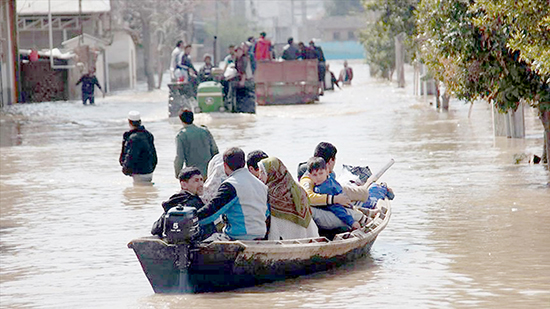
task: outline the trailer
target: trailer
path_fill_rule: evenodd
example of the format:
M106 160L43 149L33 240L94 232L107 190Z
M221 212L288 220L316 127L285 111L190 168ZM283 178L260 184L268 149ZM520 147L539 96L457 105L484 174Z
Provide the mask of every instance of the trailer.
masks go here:
M177 117L180 110L186 108L196 112L216 112L255 113L255 105L280 105L313 103L319 99L318 60L309 60L273 61L261 61L257 63L254 79L247 80L243 86L238 84L236 80L224 81L226 80L204 82L197 86L192 83L174 83L168 84L170 90L169 101L169 117ZM225 85L226 91L222 90Z
M274 61L262 61L258 62L254 77L255 83L256 101L258 105L304 104L307 103L312 103L319 100L319 90L318 61L314 59L306 60Z

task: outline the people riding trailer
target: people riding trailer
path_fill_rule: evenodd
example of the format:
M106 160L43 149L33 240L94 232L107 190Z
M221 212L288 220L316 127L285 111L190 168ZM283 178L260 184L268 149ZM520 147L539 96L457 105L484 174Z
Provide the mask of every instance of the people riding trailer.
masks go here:
M214 74L213 76L212 71L215 67L216 66L212 64L212 56L209 54L205 54L203 58L204 62L204 64L199 71L198 76L199 82L212 81L214 81Z
M223 84L226 89L224 89L224 102L225 100L227 110L239 113L255 113L255 85L254 83L252 69L248 55L248 45L243 43L235 47L234 61L234 65L228 67L224 74L224 79Z
M195 68L192 63L190 54L192 50L192 45L185 45L184 52L179 55L179 59L176 66L177 71L175 73L178 82L182 82L187 83L193 81L193 77L197 76L197 72Z

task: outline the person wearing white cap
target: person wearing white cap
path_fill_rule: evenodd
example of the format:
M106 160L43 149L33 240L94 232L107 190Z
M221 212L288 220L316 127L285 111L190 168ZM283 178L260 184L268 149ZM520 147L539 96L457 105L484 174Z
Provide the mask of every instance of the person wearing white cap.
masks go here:
M122 171L125 175L133 177L135 183L150 183L152 180L153 172L157 164L157 155L154 143L154 137L141 123L140 113L137 111L130 111L128 115L129 131L125 132L123 136L122 149L119 160L122 167Z

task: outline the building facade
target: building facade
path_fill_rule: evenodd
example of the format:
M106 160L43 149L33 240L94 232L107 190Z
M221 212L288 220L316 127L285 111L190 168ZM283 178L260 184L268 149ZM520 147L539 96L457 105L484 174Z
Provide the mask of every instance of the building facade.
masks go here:
M111 1L79 0L57 0L53 1L39 0L17 1L17 22L19 37L19 50L22 57L23 64L28 68L39 65L41 74L27 70L24 76L34 79L21 81L25 84L27 102L50 98L51 100L80 98L80 88L74 85L81 75L89 72L93 69L104 91L133 88L136 83L136 48L131 36L122 30L114 30L112 25L111 6ZM57 87L46 91L51 96L38 96L34 94L41 78L53 78L54 74ZM55 57L52 65L48 67L44 64L46 55ZM69 59L56 57L56 53L71 55ZM37 62L27 56L34 53L39 55ZM64 85L60 85L59 78L64 79ZM112 80L110 74L111 68L114 75ZM64 95L53 93L63 91ZM64 63L59 66L55 63ZM63 70L63 74L58 73Z

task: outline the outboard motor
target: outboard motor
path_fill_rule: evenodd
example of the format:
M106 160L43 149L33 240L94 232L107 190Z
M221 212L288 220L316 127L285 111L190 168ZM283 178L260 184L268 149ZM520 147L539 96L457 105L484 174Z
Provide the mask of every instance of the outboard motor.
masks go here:
M173 244L189 244L196 239L199 233L199 229L198 218L196 214L196 209L192 207L186 207L179 205L172 208L166 213L165 219L164 232L166 236L168 243Z
M164 232L167 242L175 245L175 253L176 255L175 266L180 270L179 277L178 291L189 292L193 290L189 283L188 272L189 267L193 258L193 247L198 238L200 232L199 228L198 219L195 208L178 205L178 206L171 208L166 214L165 219Z

